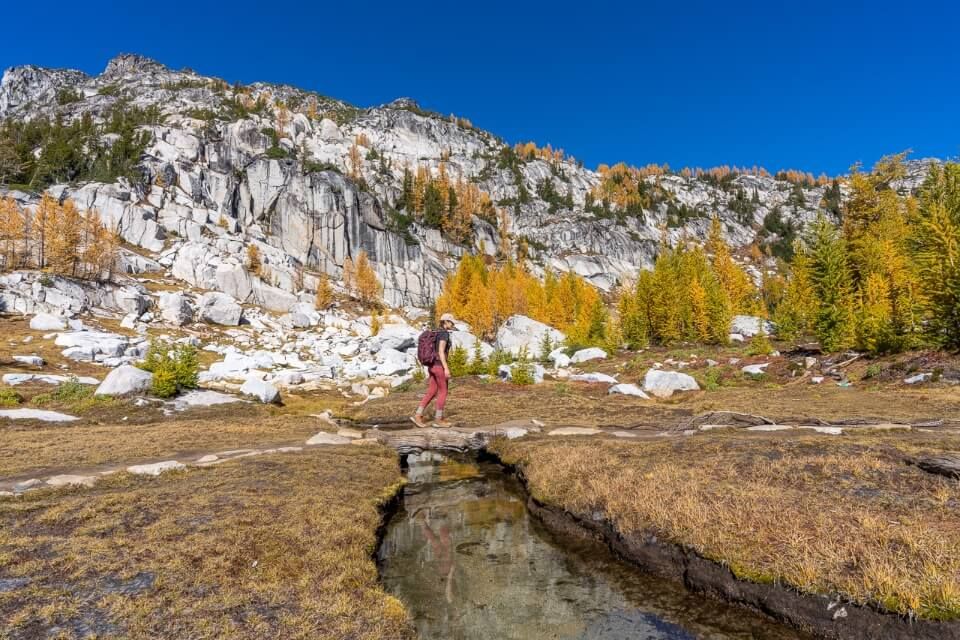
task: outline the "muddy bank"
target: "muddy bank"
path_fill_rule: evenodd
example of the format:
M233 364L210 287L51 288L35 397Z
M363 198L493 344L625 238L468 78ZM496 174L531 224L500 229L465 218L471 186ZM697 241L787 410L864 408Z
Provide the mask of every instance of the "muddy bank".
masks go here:
M761 584L738 579L729 568L680 545L661 540L650 534L623 535L605 519L598 520L537 501L531 495L522 469L504 463L492 452L484 451L483 456L497 462L516 475L527 494L527 509L550 529L570 535L586 536L603 542L617 555L648 572L683 583L687 589L764 614L776 620L820 637L841 640L909 639L916 640L960 640L960 624L910 619L872 607L850 603L838 597L803 593L781 584Z

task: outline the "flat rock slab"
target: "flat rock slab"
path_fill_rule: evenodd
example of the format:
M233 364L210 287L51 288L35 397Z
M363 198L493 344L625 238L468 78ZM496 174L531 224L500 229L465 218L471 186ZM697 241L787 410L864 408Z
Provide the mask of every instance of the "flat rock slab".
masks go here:
M832 435L843 435L843 428L835 426L806 425L802 425L797 428L802 429L811 430L821 434Z
M600 429L580 427L561 427L552 430L547 434L551 436L570 436L581 435L588 436L603 433Z
M158 476L163 473L168 471L185 469L186 465L174 460L166 461L148 464L138 465L127 467L127 472L137 475L143 475Z
M96 477L90 476L64 474L51 477L47 479L46 484L51 487L74 486L82 486L91 487L96 481Z
M13 373L3 375L2 379L3 383L13 386L30 382L43 383L57 385L73 380L81 384L90 385L97 385L101 382L96 378L84 376L74 377L58 375Z
M337 435L347 438L352 439L359 439L364 437L363 433L356 429L342 428L337 431Z
M795 427L788 425L768 424L770 425L757 425L748 427L745 429L749 431L768 432L783 431L787 430L791 430Z
M441 428L419 428L390 431L373 431L368 433L366 440L375 440L404 454L430 450L440 450L463 452L482 449L495 437L506 437L512 439L522 437L528 433L540 431L540 423L533 419L512 421L487 427L469 428L463 427ZM361 439L353 442L363 442Z
M215 406L225 404L247 402L235 396L210 390L195 390L186 393L177 398L173 401L174 409L178 411L184 411L190 408L199 407Z
M336 434L325 432L319 432L306 441L306 445L338 445L351 443L353 439L351 438Z
M0 410L0 417L4 417L12 419L32 419L47 422L68 422L80 420L77 417L53 411L23 408L21 409L12 409Z

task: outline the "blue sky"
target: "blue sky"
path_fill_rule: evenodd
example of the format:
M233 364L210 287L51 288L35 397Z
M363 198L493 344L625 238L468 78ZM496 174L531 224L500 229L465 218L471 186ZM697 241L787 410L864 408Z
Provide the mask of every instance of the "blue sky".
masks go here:
M667 162L673 167L730 164L841 173L857 160L871 165L881 155L911 148L915 156L960 154L960 47L955 46L960 10L948 2L699 2L551 2L419 3L184 1L106 3L53 1L44 3L15 2L3 10L7 26L0 41L0 67L29 63L99 72L116 52L139 52L175 68L187 67L232 81L284 81L368 107L408 95L425 107L463 116L513 142L531 140L564 148L590 166L622 160L636 165Z

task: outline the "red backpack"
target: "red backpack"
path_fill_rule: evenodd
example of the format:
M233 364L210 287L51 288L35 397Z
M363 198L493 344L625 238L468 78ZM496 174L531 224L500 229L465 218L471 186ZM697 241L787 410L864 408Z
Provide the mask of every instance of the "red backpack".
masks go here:
M435 330L426 330L418 337L418 343L417 358L421 365L426 366L430 366L437 361L437 341L439 332Z

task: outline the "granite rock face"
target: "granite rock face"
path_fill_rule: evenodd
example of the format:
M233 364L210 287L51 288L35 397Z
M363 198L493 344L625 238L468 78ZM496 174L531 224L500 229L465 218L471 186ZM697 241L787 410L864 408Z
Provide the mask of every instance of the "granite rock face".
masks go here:
M99 76L27 65L6 70L0 83L0 118L62 117L68 122L88 115L97 123L121 99L138 108L157 107L162 117L140 127L151 139L141 160L142 181L52 186L48 191L57 198L73 198L82 209L94 208L126 241L158 256L154 265L146 258L132 258L133 268L165 268L189 285L227 294L239 301L286 313L304 292L313 292L318 271L339 280L346 260L366 251L378 275L388 304L427 306L439 292L445 274L465 251L494 253L499 238L495 224L474 216L471 237L459 244L420 223L397 222L405 169L425 168L436 176L442 169L450 179L474 183L496 203L509 202L511 242L524 238L536 267L574 272L606 291L651 264L673 204L699 213L667 231L668 242L704 238L712 215L720 215L729 241L735 246L750 244L767 214L778 209L787 221L801 225L815 218L825 187L803 187L799 199L792 185L769 175L739 175L723 187L702 177L670 173L646 178L664 195L637 216L606 216L587 206L588 195L601 176L570 158L543 159L516 153L500 139L461 120L424 111L408 98L366 110L284 85L256 83L240 89L190 71L175 71L142 56L122 55L111 60ZM244 253L250 244L258 246L264 264L256 275L245 268ZM10 192L23 206L34 206L40 195ZM743 192L751 196L752 210L746 214L734 202ZM360 167L352 167L349 154L355 143L361 151ZM68 89L79 98L61 105L57 93ZM259 100L263 107L237 110L238 101L253 105ZM764 265L750 265L756 278Z

